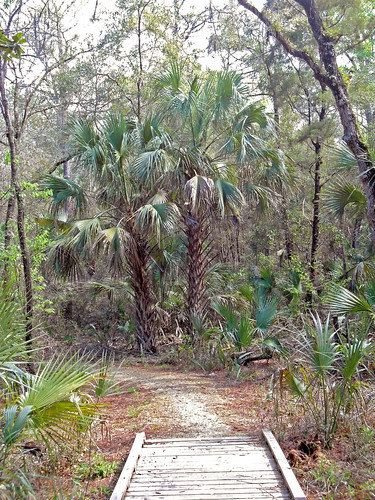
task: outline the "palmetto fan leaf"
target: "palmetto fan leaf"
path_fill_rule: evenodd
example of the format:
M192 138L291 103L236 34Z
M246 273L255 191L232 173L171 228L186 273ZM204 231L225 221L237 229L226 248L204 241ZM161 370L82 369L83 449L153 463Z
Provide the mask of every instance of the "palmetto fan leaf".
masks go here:
M258 125L260 128L265 129L265 128L272 129L273 123L269 116L265 113L265 109L263 105L259 103L246 103L238 112L233 122L238 124L238 129L241 130L253 127L254 125Z
M83 402L76 391L94 380L98 375L98 367L92 364L91 359L69 354L65 356L48 361L44 366L40 366L35 375L29 378L28 384L23 386L18 401L20 407L32 407L32 412L30 413L31 429L37 437L57 439L68 432L74 432L78 425L87 424L88 418L92 418L97 412L97 407L90 403Z
M255 202L258 206L261 212L266 212L277 196L277 194L270 188L266 186L257 185L252 183L247 183L245 186L245 192L251 201Z
M333 163L336 169L352 170L350 169L357 167L357 160L352 152L343 140L340 144L335 147L331 148L332 152L331 162Z
M245 205L245 200L242 194L238 188L232 184L228 182L218 178L215 182L215 186L218 194L219 206L221 214L224 218L225 213L230 212L238 215L240 209Z
M246 88L243 84L241 75L234 72L227 71L223 71L216 74L216 86L214 110L215 110L214 115L216 120L222 118L229 110L242 103L245 96Z
M240 315L235 312L231 308L217 302L213 302L212 307L216 312L226 320L226 339L235 346L237 350L242 350L248 347L254 338L254 321L245 314Z
M149 203L139 208L135 214L135 219L136 225L142 229L143 231L152 235L156 235L157 240L160 242L161 235L163 231L170 233L176 225L179 215L178 207L172 203Z
M325 191L323 197L324 203L329 212L330 212L337 217L341 217L344 213L345 208L348 206L352 206L355 212L364 214L366 207L366 197L360 188L349 183L343 178L337 180L329 187Z
M344 359L344 363L342 373L345 380L349 381L356 371L361 360L364 352L364 338L357 337L347 344L343 346Z
M118 157L125 157L131 147L131 133L136 128L136 124L134 120L130 120L124 115L120 113L111 113L104 119L103 130L106 140Z
M305 350L305 357L310 366L310 368L318 377L322 377L326 371L332 371L336 370L335 363L339 355L338 347L334 339L334 332L330 332L329 327L329 317L324 325L322 324L318 314L315 318L313 315L313 320L315 328L310 330L310 335L306 340L307 344L304 346Z
M277 298L264 299L262 297L259 301L255 315L256 325L256 330L263 333L267 330L270 325L275 318L277 314L278 302Z
M67 246L73 250L75 254L79 255L83 258L91 258L95 242L101 233L102 231L102 224L99 218L94 218L90 219L76 220L70 232L67 236L66 241Z
M362 296L356 295L343 287L340 286L333 290L329 293L327 302L331 309L334 314L340 315L349 314L353 314L359 312L367 312L374 316L374 312L368 301Z
M71 120L70 132L71 138L70 142L72 151L85 166L90 169L94 169L95 174L102 171L101 170L106 161L106 149L104 144L90 122L82 118L79 118Z
M154 150L142 152L136 159L133 164L132 168L136 176L142 181L152 185L165 173L173 167L173 160L165 149L154 149Z
M10 285L0 293L0 367L9 362L16 363L26 359L29 352L29 348L28 343L25 339L25 329L26 323L22 307L19 301L12 293L10 289Z
M73 200L76 208L76 212L82 213L86 207L86 197L82 188L74 182L54 175L45 175L40 182L40 187L44 189L50 189L53 194L53 212L56 213L63 207L68 199Z
M214 187L215 185L213 180L207 177L199 175L195 175L195 176L188 180L185 185L185 194L190 206L194 212L198 212L201 207L206 207L206 209L212 206L213 201Z
M180 87L182 82L183 72L183 67L179 63L175 62L170 64L170 65L164 72L157 76L154 80L154 88L158 91L166 88L171 90L176 93L180 92Z

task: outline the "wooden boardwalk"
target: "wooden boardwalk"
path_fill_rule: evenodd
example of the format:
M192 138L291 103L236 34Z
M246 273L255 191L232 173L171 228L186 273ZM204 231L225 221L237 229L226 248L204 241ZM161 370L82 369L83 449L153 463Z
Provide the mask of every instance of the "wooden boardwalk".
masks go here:
M144 433L137 434L132 449L110 500L153 500L160 499L164 500L251 499L284 499L307 500L276 440L270 431L263 431L263 438L241 436L220 438L172 439L146 440Z

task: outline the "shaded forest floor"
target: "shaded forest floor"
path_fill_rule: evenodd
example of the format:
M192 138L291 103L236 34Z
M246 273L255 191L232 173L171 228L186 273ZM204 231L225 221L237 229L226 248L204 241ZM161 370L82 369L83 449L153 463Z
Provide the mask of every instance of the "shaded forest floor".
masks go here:
M68 491L68 483L75 482L75 498L103 499L108 497L114 486L132 445L135 433L145 431L147 438L247 435L259 434L262 428L271 428L277 436L297 475L309 499L330 498L347 498L370 499L374 497L375 474L371 465L375 457L368 455L374 452L373 439L367 449L365 441L360 451L364 456L362 460L347 431L339 436L331 450L322 450L319 442L311 435L300 417L294 403L284 405L282 410L275 411L275 400L268 394L271 376L278 377L279 369L275 363L257 362L239 377L229 376L227 371L216 371L211 373L184 371L175 367L141 365L123 366L118 370L117 378L121 392L117 395L105 398L104 416L99 424L93 429L91 451L82 449L69 469L74 473L67 473L69 467L64 468L64 460L59 461L59 470L55 470L62 482L61 491ZM99 476L103 474L108 477L85 478L84 471L89 469ZM97 460L98 453L105 458L103 462Z

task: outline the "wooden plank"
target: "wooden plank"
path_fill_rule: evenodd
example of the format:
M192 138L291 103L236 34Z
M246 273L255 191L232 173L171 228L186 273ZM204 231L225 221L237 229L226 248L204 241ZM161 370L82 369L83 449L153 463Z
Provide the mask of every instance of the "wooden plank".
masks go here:
M192 455L190 456L212 454L217 455L221 454L225 455L232 454L247 454L260 451L267 452L269 451L267 447L259 445L260 446L240 446L235 446L205 447L162 447L158 448L142 447L142 456L169 456L174 455L185 456Z
M168 481L134 481L134 477L130 482L129 487L127 491L138 491L142 488L149 488L158 489L166 487L167 488L190 488L194 489L201 486L210 487L216 487L221 488L224 484L226 488L243 489L245 488L250 490L255 489L262 489L271 488L286 489L283 482L280 487L280 480L275 479L271 481L256 481L256 478L252 481L226 481L175 481L171 479Z
M131 479L137 463L140 453L146 437L144 432L137 434L126 462L111 496L109 500L122 500L130 483Z
M203 437L193 438L176 438L170 439L172 438L166 439L147 439L145 443L147 445L151 444L166 443L193 443L204 443L213 442L211 443L235 442L239 441L246 442L260 441L260 438L257 436L251 437L253 436L230 436L228 437L204 438Z
M189 496L193 498L200 498L203 496L210 496L215 498L222 495L230 498L233 495L244 495L248 500L259 495L267 495L269 499L274 495L288 498L290 499L290 494L287 488L281 489L273 488L275 489L263 489L259 488L254 490L244 488L240 489L218 488L213 489L203 488L192 489L188 488L180 488L168 489L162 488L164 489L159 489L151 490L153 489L139 491L135 490L128 490L126 498L133 496L142 496L147 498L158 495L171 496Z
M294 500L307 500L305 495L296 477L281 448L273 434L270 430L263 430L263 434L277 463L279 469Z
M188 477L183 471L178 472L162 471L162 473L150 472L152 473L140 473L136 470L131 481L164 481L168 480L175 481L184 481L188 480L193 481L215 481L220 480L249 481L268 481L276 479L280 482L281 476L280 471L267 470L269 471L257 471L259 470L241 472L231 471L222 472L214 471L190 473Z
M259 451L243 454L217 454L195 455L178 455L178 454L158 456L146 456L141 454L138 462L140 466L144 466L156 464L163 465L173 464L174 465L180 463L188 465L189 464L202 464L237 463L241 464L245 462L259 463L259 461L266 461L273 458L272 453L268 451Z
M152 485L148 486L144 485L137 487L132 486L132 481L127 491L127 494L144 493L154 493L152 492L161 493L168 492L168 494L186 493L195 494L199 493L206 494L212 494L213 490L216 493L222 493L226 492L227 494L236 493L250 493L254 494L256 492L282 492L284 495L288 493L286 486L281 486L277 484L269 485L254 485L256 484L248 485L236 485L216 484L214 488L212 486L205 483L200 485L163 485L159 487Z
M197 478L190 480L190 476L183 479L175 480L174 476L159 478L145 478L138 476L138 479L134 474L129 489L136 487L139 488L145 485L148 487L156 488L162 485L179 486L183 487L184 486L209 485L232 485L236 487L247 486L251 487L255 486L268 487L273 487L278 486L287 488L280 475L272 477L259 478L255 475L251 477L228 477L224 475L220 478L217 476L213 478Z
M126 500L134 499L151 500L157 498L161 500L219 500L250 500L248 493L234 493L230 494L226 493L222 494L216 494L214 491L206 495L199 493L193 496L188 494L189 495L178 494L166 495L164 493L156 493L155 495L143 494L136 494L126 495ZM253 500L264 500L281 499L290 500L290 496L289 492L285 494L276 492L270 492L263 493L259 492L250 499Z

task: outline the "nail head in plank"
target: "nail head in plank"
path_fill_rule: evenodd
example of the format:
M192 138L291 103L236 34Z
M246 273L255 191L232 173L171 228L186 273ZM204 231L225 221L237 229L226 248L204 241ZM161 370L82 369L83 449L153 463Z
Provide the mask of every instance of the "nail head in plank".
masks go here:
M109 500L122 500L124 496L129 485L138 460L142 448L145 441L146 437L144 432L140 433L137 433L135 439L128 457L119 478L115 488Z
M263 434L272 453L283 477L294 500L307 500L305 495L295 475L282 450L279 444L273 434L270 430L262 430Z

